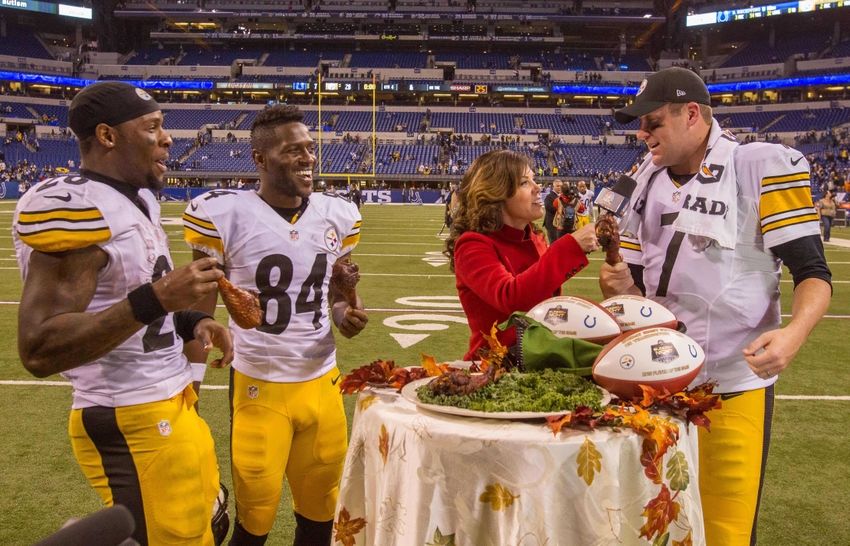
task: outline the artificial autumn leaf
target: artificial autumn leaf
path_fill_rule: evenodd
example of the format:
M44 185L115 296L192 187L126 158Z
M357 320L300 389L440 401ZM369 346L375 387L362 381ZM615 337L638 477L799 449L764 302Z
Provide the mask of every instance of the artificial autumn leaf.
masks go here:
M455 533L443 535L438 527L437 527L432 538L432 542L426 543L426 546L455 546Z
M341 507L339 516L334 524L335 533L334 538L335 542L342 542L343 546L353 546L356 544L354 536L365 527L367 521L363 518L357 518L352 520L349 513L345 507Z
M370 407L374 403L378 400L378 397L374 395L366 395L358 400L358 406L361 411L364 411Z
M386 427L382 424L380 429L378 446L380 454L384 464L385 465L387 461L389 450L389 436Z
M489 485L485 488L485 492L480 495L479 500L482 502L489 503L492 510L499 511L512 505L515 499L519 498L519 495L515 496L507 489L497 482L495 485Z
M595 444L586 436L584 441L578 452L577 459L578 466L577 473L586 483L589 487L592 483L596 472L600 472L601 468L601 460L602 456L595 446Z
M420 360L421 366L425 371L428 377L437 376L441 375L449 369L448 364L438 364L433 356L422 353L420 356Z
M480 349L481 362L479 366L482 372L486 371L489 366L501 366L509 349L500 342L497 335L498 331L497 323L493 322L489 335L482 333L483 337L488 344L488 349Z
M688 487L689 479L688 465L684 453L679 450L671 456L667 463L667 468L666 477L672 490L679 491L683 491Z
M646 522L641 528L640 536L644 537L650 540L657 536L662 536L667 530L670 523L677 519L680 508L679 503L672 500L669 490L666 485L662 484L659 494L645 505L642 515L646 518Z
M642 397L640 403L641 407L648 408L652 406L652 405L669 397L670 393L663 387L659 392L659 390L651 386L643 384L638 385L642 392Z
M665 532L664 534L658 537L652 542L652 546L666 546L669 540L670 536L669 532Z
M692 532L693 531L689 530L687 535L682 541L678 541L674 540L672 543L672 546L693 546L692 536Z
M339 384L340 391L344 394L353 394L361 391L368 386L373 385L384 385L388 384L392 371L396 368L393 361L376 360L367 365L362 366L354 370L342 378Z

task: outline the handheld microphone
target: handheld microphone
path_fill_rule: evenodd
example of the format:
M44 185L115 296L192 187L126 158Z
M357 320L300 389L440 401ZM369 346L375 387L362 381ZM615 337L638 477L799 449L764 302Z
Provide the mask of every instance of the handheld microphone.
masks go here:
M89 546L93 544L104 546L119 546L132 536L135 529L135 521L130 511L122 505L116 505L98 511L84 518L69 524L48 537L39 542L34 546ZM138 544L135 540L129 544Z
M603 188L594 202L595 205L614 215L619 218L622 217L626 209L637 184L635 180L625 174L620 176L617 182L610 188Z

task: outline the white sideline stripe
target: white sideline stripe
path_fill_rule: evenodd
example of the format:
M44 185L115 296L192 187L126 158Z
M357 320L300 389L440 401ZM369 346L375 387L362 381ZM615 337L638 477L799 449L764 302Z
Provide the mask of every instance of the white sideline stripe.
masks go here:
M781 400L827 401L850 401L850 395L839 395L835 396L823 395L776 395L775 398ZM70 387L72 383L61 381L46 381L24 380L0 380L0 385L5 386L55 386ZM212 385L202 384L200 389L207 390L227 390L229 385Z

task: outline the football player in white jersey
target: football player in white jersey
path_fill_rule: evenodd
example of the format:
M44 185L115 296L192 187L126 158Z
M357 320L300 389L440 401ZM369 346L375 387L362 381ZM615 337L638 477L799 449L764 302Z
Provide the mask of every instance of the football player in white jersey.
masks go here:
M142 545L212 545L211 509L219 491L219 474L210 430L194 408L197 397L192 387L193 370L182 351L184 341L196 339L204 346L216 345L223 350L223 365L233 359L230 332L205 313L184 310L203 296L216 291L216 280L222 276L213 259L200 260L174 270L154 191L162 189L171 138L162 126L163 116L157 103L145 92L123 82L96 83L79 92L70 105L69 125L80 140L81 172L39 182L18 202L13 221L14 244L24 283L19 312L18 348L24 367L39 378L61 372L73 385L73 401L69 424L72 449L82 471L106 505L121 504L130 509L136 522L133 538Z
M360 333L368 320L359 298L354 308L333 292L329 280L334 262L347 259L359 240L361 218L357 206L337 194L313 194L314 143L297 107L281 105L268 108L258 115L251 129L253 156L260 179L259 191L211 191L192 200L184 214L184 234L196 257L217 257L233 285L258 292L263 312L263 323L255 329L242 329L231 319L235 353L231 382L232 403L231 450L237 521L230 545L264 544L275 520L285 475L292 492L296 522L295 545L329 544L336 501L347 444L347 424L337 381L336 352L330 320L346 338ZM205 299L200 309L211 313L217 301L214 294Z
M579 205L576 210L576 230L592 222L592 208L593 194L588 190L586 181L580 179L577 184L577 190L579 202Z
M650 150L636 174L637 186L620 226L623 263L603 267L599 279L604 296L641 293L665 305L688 327L688 333L706 349L706 363L694 384L713 380L722 396L722 408L709 413L711 431L699 430L700 484L707 544L729 546L755 544L759 503L770 436L774 385L827 309L831 296L831 274L827 266L811 197L808 164L800 152L778 144L756 143L741 145L712 118L709 92L700 77L686 68L668 68L645 79L634 102L614 114L621 124L640 118L638 136ZM781 327L779 303L779 281L782 263L789 268L795 285L790 322Z

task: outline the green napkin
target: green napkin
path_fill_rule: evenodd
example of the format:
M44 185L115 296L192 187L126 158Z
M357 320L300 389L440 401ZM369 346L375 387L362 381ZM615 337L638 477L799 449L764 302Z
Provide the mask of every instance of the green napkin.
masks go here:
M516 326L518 345L517 355L520 367L526 371L542 370L547 368L558 369L565 369L580 376L590 376L593 363L604 346L574 338L559 338L546 326L521 312L515 312L504 322L498 326L500 330L505 330L511 326Z

